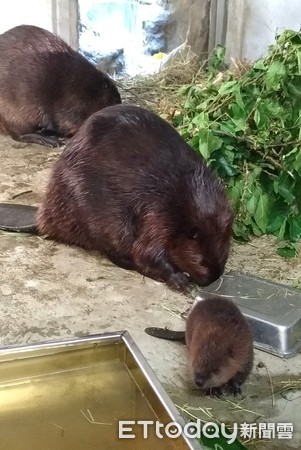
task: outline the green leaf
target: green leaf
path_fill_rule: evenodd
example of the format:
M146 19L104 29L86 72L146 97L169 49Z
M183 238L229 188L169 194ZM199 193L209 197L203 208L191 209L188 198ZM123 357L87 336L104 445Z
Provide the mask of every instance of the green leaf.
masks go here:
M272 233L273 233L281 228L287 217L290 211L290 207L282 200L278 200L278 201L274 203L273 207L271 209L269 216L269 220L267 228L267 232Z
M198 151L199 149L199 138L198 134L194 136L193 137L189 142L189 146L190 144L194 149Z
M259 59L254 65L253 67L258 70L261 70L266 71L267 69L265 65L265 63L263 59Z
M182 124L183 120L183 115L181 114L179 114L174 116L172 122L174 127L180 126Z
M277 236L278 240L281 241L284 237L286 233L287 221L287 219L285 219L282 224L280 228L279 232Z
M235 184L228 186L228 193L229 197L235 207L238 203L239 203L242 195L242 191L244 186L244 180L235 180Z
M192 86L190 85L183 85L179 90L179 94L183 95L187 95L189 92Z
M287 246L278 247L277 250L278 255L279 255L282 257L289 258L293 258L297 256L298 252L297 248L291 245L285 245Z
M254 113L254 120L257 126L258 127L260 123L260 113L258 109L256 109Z
M255 213L258 202L258 199L253 193L247 202L246 208L249 213L249 214L253 216Z
M235 131L245 131L246 127L246 120L243 118L237 118L239 119L232 118L232 120L235 125Z
M293 166L296 171L301 178L301 150L299 147L297 154L296 152L294 163L293 161Z
M265 193L260 193L255 213L254 214L254 218L257 225L262 232L265 233L267 228L269 216L269 195Z
M218 160L220 168L222 169L223 175L234 176L237 172L233 166L233 165L229 163L225 156L221 155L220 157L216 157L216 160Z
M217 45L209 56L208 61L208 67L209 71L213 71L214 72L220 65L224 63L225 55L225 47L221 45Z
M245 109L245 105L242 98L240 87L241 86L237 85L235 91L235 100L238 106L244 111Z
M239 240L248 241L249 239L249 233L247 228L245 225L239 224L236 221L233 225L233 232L235 237L241 239Z
M207 160L208 160L213 151L214 151L220 148L222 144L223 143L221 139L215 136L214 135L212 131L208 129L202 129L198 131L199 141L199 150L202 156Z
M236 133L236 129L237 129L235 125L232 121L229 120L220 124L220 131L226 133L233 134L233 136L234 138Z
M247 116L246 112L242 109L235 103L234 102L231 106L232 116L232 118L237 119L243 119L245 122L247 118Z
M295 182L293 178L288 174L284 173L282 173L279 179L278 189L278 193L284 198L286 202L290 205L294 202L295 198L295 197L292 192L293 192L293 188L295 184Z
M298 33L292 30L285 30L283 33L278 36L277 37L277 43L282 45L285 44L286 41L291 40L297 36L298 36Z
M298 99L300 102L301 94L301 81L300 77L295 77L290 81L288 82L286 87L288 92L288 95L290 95L294 98Z
M285 76L286 72L285 66L283 62L275 59L269 67L266 73L265 81L267 88L273 89L277 90L279 87L279 83L283 78Z
M190 90L189 95L194 98L197 98L200 94L202 97L203 91L203 90L200 86L196 85L192 85Z
M235 85L236 87L238 82L235 80L231 81L229 81L222 84L219 89L218 92L219 95L223 96L231 94L235 89Z
M203 102L198 105L197 104L196 111L205 111L208 107L209 103L210 105L209 99L204 101Z
M207 127L207 126L209 123L209 118L208 113L202 112L201 113L197 115L192 119L192 123L198 127L199 128Z
M297 56L298 64L298 72L300 76L301 73L301 50L299 47L296 52Z
M262 168L257 166L254 166L252 171L252 175L254 179L258 179L260 176L262 172Z
M278 118L282 113L283 115L283 108L280 104L275 101L276 99L268 99L271 101L265 101L265 105L267 112L268 115Z
M301 237L301 215L297 215L299 216L291 216L288 218L289 228L290 239L293 241L298 241Z
M184 105L185 109L194 109L195 105L195 100L191 98L187 98Z
M254 235L258 237L262 236L263 233L262 232L257 226L256 223L252 222L252 230Z

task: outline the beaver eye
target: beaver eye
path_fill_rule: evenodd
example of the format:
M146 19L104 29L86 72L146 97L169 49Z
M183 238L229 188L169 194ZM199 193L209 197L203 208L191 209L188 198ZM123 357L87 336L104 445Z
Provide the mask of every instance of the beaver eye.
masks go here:
M193 227L187 231L187 235L188 239L197 239L199 236L199 229L197 227Z
M109 82L106 78L104 81L103 87L105 88L103 89L108 89L109 87Z
M220 372L220 370L218 369L214 370L213 369L213 374L216 375L218 375Z

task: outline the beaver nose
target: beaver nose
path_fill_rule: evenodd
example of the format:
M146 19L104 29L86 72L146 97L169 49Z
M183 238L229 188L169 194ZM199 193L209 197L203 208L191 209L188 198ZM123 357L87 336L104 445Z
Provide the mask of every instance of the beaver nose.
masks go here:
M219 265L215 265L211 267L209 273L207 280L208 280L208 284L210 284L217 280L222 274L224 270L224 268Z
M202 388L204 384L205 380L205 377L204 377L200 374L199 373L195 375L194 379L196 386L199 386L197 387Z

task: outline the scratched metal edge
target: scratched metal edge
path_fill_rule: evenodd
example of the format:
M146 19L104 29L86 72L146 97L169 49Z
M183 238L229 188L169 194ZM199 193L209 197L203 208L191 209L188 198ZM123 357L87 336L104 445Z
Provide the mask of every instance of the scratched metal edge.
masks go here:
M51 340L37 343L0 347L0 364L20 358L34 357L37 352L46 351L45 355L54 354L58 351L65 348L74 348L79 347L84 344L101 344L103 345L115 343L123 343L127 349L131 354L143 375L153 392L157 397L172 421L176 422L183 428L186 423L185 419L180 413L155 374L128 331L124 331L112 332L90 335L77 338L58 340ZM197 439L189 438L182 432L181 436L188 450L202 450L204 447L199 443ZM39 356L44 357L40 353Z
M296 355L301 349L301 340L296 336L301 333L301 316L296 319L292 316L290 326L281 324L270 318L267 314L263 313L258 310L248 308L239 303L238 307L249 322L253 334L254 342L254 347L258 349L282 358L290 358ZM301 290L279 283L266 279L236 271L227 271L220 279L221 281L224 276L232 276L235 283L235 278L244 279L255 284L258 283L258 286L267 285L276 289L284 289L295 294L300 297L301 303ZM217 290L216 287L218 281L198 291L199 296L209 297L212 295L223 295L219 285ZM242 304L243 298L238 295L232 299L237 304L239 299ZM274 336L274 343L271 341ZM265 328L265 332L261 330ZM231 298L230 293L228 298Z

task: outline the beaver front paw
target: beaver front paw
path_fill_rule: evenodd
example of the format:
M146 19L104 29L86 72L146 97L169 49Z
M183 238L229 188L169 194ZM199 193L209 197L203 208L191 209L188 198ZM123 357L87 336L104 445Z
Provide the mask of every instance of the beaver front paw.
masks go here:
M167 284L173 289L181 291L184 291L188 289L189 281L189 277L185 274L180 272L176 272L176 273L171 274L167 281Z

